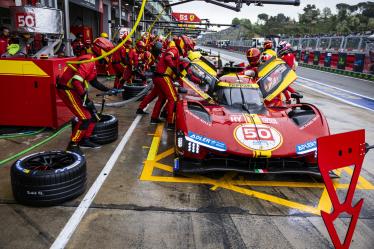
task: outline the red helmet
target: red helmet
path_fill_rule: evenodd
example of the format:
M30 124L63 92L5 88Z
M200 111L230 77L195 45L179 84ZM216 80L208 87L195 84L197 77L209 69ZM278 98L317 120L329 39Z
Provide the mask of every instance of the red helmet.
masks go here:
M121 40L124 40L129 34L126 30L121 37ZM130 36L127 41L126 40L125 45L131 45L132 44L132 40Z
M92 45L92 49L93 53L97 56L101 56L104 52L106 53L113 49L114 47L114 46L108 39L101 37L95 39Z
M264 62L265 62L271 59L273 57L269 54L264 53L263 55L262 53L261 61Z
M250 48L247 52L246 54L248 61L251 64L249 65L255 66L259 64L261 57L261 53L259 49L255 48Z
M265 41L263 47L264 45L264 49L272 49L273 47L273 42L271 40L267 40Z
M136 44L136 50L140 52L144 52L146 48L146 44L141 40L139 40Z

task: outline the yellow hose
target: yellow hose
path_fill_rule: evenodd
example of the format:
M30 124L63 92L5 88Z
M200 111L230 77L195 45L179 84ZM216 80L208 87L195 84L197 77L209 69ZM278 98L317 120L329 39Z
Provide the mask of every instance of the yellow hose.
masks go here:
M142 4L136 21L130 32L126 38L114 48L110 51L108 53L104 53L104 54L98 57L92 58L94 59L79 61L68 61L67 64L81 64L85 63L94 62L102 59L112 54L116 51L122 46L123 46L128 39L133 35L143 15L145 7L147 0L142 0Z

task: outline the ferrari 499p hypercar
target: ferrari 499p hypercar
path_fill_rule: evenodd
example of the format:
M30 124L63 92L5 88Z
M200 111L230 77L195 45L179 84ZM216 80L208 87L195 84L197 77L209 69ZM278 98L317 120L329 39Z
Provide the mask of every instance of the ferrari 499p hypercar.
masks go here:
M296 80L297 76L281 59L274 59L261 66L259 73L260 78L257 82L244 74L230 73L222 76L218 79L210 73L211 67L199 59L194 59L191 66L194 75L201 78L205 85L197 85L190 81L188 76L183 79L183 86L186 90L181 94L177 104L176 115L175 146L176 156L174 164L174 174L215 171L232 171L256 173L303 173L320 175L316 159L316 139L330 134L328 124L325 117L318 108L311 104L300 102L301 95L296 94L292 96L297 100L295 104L284 105L279 107L269 107L265 103L270 101Z

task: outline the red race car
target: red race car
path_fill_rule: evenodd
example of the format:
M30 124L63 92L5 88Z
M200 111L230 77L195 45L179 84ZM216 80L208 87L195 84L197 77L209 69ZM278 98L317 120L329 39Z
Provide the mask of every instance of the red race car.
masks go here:
M260 78L257 82L248 76L235 73L226 74L218 79L210 74L201 61L197 59L192 62L192 72L204 81L206 85L200 86L195 84L186 77L182 81L184 89L177 104L176 115L175 158L174 169L174 174L185 173L216 171L233 171L255 173L304 173L320 176L316 159L316 138L330 134L328 124L325 117L314 105L300 102L301 94L292 94L298 103L279 107L272 107L266 106L265 101L270 101L297 79L296 75L282 60L276 59L267 62L259 71Z

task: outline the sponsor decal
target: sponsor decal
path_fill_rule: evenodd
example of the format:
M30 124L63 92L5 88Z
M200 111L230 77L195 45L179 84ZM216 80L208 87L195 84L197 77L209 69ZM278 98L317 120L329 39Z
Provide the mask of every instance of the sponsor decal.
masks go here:
M283 139L281 133L274 128L264 124L246 124L240 125L234 130L234 136L237 142L244 147L251 150L270 151L275 150L281 146Z
M226 151L227 149L226 144L220 141L219 141L205 137L206 136L199 135L193 132L189 131L188 134L188 138L186 135L186 140L189 141L194 142L202 146L219 151Z
M262 117L260 116L261 121L266 124L278 124L277 120L274 118Z
M300 155L309 153L315 151L317 151L317 143L315 139L314 141L310 141L303 144L297 145L296 146L296 154Z
M179 168L179 158L175 158L174 161L174 170L178 170Z
M241 114L232 114L234 115L230 115L230 121L233 123L242 123L246 120L244 120L244 116Z

